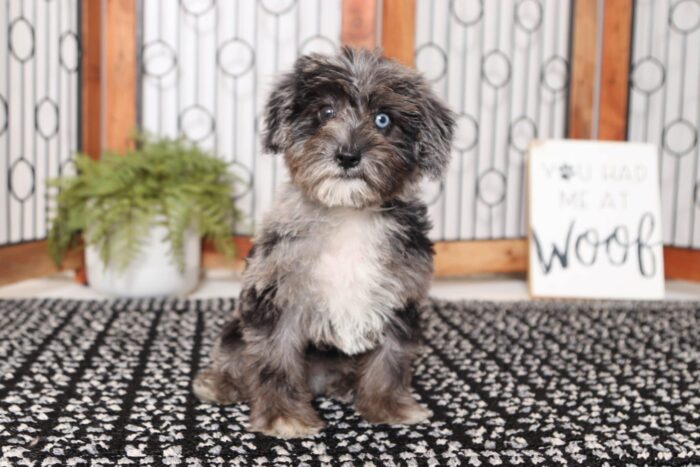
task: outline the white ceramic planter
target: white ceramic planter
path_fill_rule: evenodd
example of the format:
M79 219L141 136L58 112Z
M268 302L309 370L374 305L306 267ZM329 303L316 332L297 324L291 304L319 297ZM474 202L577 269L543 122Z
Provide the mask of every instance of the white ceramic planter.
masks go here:
M192 229L186 233L184 239L184 252L185 270L180 272L171 257L168 244L162 240L166 237L167 229L158 225L151 228L150 235L143 243L140 254L124 271L118 271L111 265L105 267L96 248L89 246L85 249L85 256L87 275L89 286L100 292L112 296L133 297L184 296L196 288L199 283L201 246L200 239ZM113 256L120 252L111 252Z

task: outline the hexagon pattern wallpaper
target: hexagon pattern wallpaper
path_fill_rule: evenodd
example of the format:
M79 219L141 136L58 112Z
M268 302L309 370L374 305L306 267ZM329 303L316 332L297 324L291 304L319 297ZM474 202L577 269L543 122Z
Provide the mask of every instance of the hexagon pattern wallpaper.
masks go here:
M142 49L140 118L142 127L149 132L173 136L182 135L230 162L240 180L235 201L246 217L235 229L238 234L250 234L272 201L276 187L287 177L281 158L261 153L259 142L260 120L264 101L276 77L291 67L298 55L310 52L333 53L340 45L341 0L307 0L209 1L182 0L175 9L169 0L142 0Z
M79 0L43 1L5 0L0 3L0 175L0 246L45 238L49 213L46 179L71 170L71 155L79 149L80 131L80 108L79 101L80 69Z
M636 0L635 5L633 46L630 73L630 93L628 131L628 140L650 142L659 146L659 161L662 192L662 211L665 243L680 247L700 248L700 145L698 139L700 128L700 36L700 0Z
M423 189L435 224L432 235L434 239L512 238L524 236L523 157L532 137L565 137L566 123L571 2L554 0L504 0L497 2L422 0L417 1L416 64L437 91L459 115L452 163L444 182L428 184ZM264 99L278 71L288 69L298 54L310 52L333 52L340 42L340 0L182 1L179 9L168 6L161 0L143 0L142 126L150 131L171 135L182 134L232 162L242 182L237 201L248 217L236 232L249 233L270 204L278 184L286 175L278 157L260 155L258 140L259 119Z
M419 0L417 4L416 65L458 115L458 123L451 164L444 182L425 186L434 223L433 238L443 240L520 238L525 236L524 157L532 138L562 138L566 136L569 80L570 22L573 2L556 0L454 1Z

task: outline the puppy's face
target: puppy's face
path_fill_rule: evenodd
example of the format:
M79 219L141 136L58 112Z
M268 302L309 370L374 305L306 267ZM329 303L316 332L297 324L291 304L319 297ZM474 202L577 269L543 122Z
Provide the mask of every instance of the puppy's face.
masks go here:
M424 174L439 179L448 162L454 123L453 115L434 95L420 75L414 71L382 57L376 52L343 48L337 56L306 55L298 59L293 71L282 77L269 99L266 110L263 143L266 151L283 153L294 184L310 198L328 206L365 207L379 205L413 186Z

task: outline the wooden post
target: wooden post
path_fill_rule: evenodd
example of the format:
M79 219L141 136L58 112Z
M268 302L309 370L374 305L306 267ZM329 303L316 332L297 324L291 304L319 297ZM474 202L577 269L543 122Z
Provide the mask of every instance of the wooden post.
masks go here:
M102 93L104 105L102 116L102 123L104 135L103 148L122 152L132 147L131 138L137 127L136 97L137 93L137 54L136 33L137 21L135 0L103 0L104 12L103 22L104 26L102 47L103 57Z
M81 0L81 46L82 50L81 75L81 108L82 112L81 119L82 152L94 159L98 159L102 150L102 143L101 124L103 116L102 107L102 72L101 68L102 48L102 2L90 0ZM87 278L85 264L83 255L77 255L74 261L75 281L82 284L87 284Z
M569 110L569 138L582 139L590 139L592 134L593 105L596 61L597 13L597 0L576 0L575 5L573 27L571 41L571 70Z
M94 159L98 159L101 151L101 119L102 115L101 102L101 19L102 12L100 1L88 0L81 0L81 37L82 59L81 69L82 75L82 87L81 91L82 107L82 151Z
M349 45L357 47L363 47L371 49L377 45L376 40L376 11L377 7L376 0L342 0L341 13L341 42L345 45Z
M600 107L600 114L598 138L602 140L612 140L625 141L627 134L629 83L632 23L633 19L633 0L616 0L605 2L603 34L603 49L601 70Z
M415 67L415 23L416 5L415 0L383 0L382 5L382 39L381 43L385 56L393 58L405 65L411 67Z
M83 151L96 160L103 149L123 151L132 147L132 135L136 128L137 51L136 36L136 0L81 0L83 58L82 59L82 137ZM76 282L88 284L83 257L81 256L74 265Z

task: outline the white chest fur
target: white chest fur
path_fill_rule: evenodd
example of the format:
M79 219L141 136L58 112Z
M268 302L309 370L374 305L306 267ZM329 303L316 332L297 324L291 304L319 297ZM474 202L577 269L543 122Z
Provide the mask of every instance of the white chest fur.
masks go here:
M387 226L378 213L349 209L339 211L336 218L332 219L322 245L320 254L313 267L312 277L315 282L311 285L318 298L318 310L311 322L312 337L323 342L331 343L348 354L355 354L371 349L375 344L392 310L398 303L392 279L384 265L381 248L387 237Z

